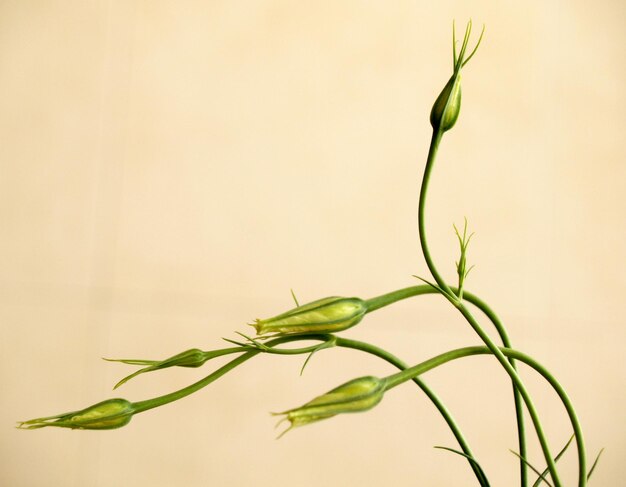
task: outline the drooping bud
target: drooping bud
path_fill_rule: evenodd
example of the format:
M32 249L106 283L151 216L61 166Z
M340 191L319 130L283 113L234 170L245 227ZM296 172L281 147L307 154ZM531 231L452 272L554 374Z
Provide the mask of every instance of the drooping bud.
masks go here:
M115 398L103 401L80 411L73 412L21 422L17 427L24 429L36 429L49 426L76 429L102 430L119 428L129 423L135 411L133 404L124 399Z
M332 333L344 330L357 324L363 317L367 311L366 302L359 298L328 297L295 308L272 318L262 320L258 318L253 325L259 335L264 335L274 333L279 335L313 333Z
M295 427L302 426L310 423L329 418L338 414L345 413L364 412L374 407L381 401L385 391L386 380L372 376L365 376L348 382L316 398L300 407L274 414L286 416L282 420L287 420L291 423L289 428L284 433Z
M466 28L464 39L460 51L457 57L456 46L456 37L455 28L453 24L453 74L446 84L433 105L430 115L430 123L434 130L444 132L452 128L455 124L459 116L461 104L461 70L473 56L481 42L484 31L484 26L482 32L474 49L469 56L465 58L466 51L471 31L472 24L470 20Z

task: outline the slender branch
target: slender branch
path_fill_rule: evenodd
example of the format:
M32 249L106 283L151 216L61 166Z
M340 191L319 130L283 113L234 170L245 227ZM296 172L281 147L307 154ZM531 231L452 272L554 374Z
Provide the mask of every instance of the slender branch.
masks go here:
M531 398L518 374L514 365L510 363L490 338L482 329L479 324L462 302L451 290L439 273L430 254L426 238L425 223L425 208L427 191L438 148L443 135L442 127L437 127L433 132L420 192L418 208L418 225L420 244L428 267L433 277L448 299L453 302L485 344L490 350L511 378L515 390L519 392L527 407L534 426L555 487L562 487L554 461L538 415ZM518 425L520 454L525 456L525 449L524 429ZM523 487L527 484L527 468L521 461L520 465L521 483ZM516 416L518 421L523 418L523 414L519 407L519 400L516 392Z
M243 347L238 350L234 348L226 349L222 355L239 351L241 355L195 383L177 391L158 397L134 403L135 414L170 403L183 398L198 391L258 354L263 353L289 355L313 353L321 349L319 344L308 347L284 349L274 348L283 343L304 340L319 340L324 342L325 348L330 348L334 346L359 350L381 358L401 370L407 369L407 365L398 358L389 352L373 345L337 337L333 335L295 335L277 338L270 341L261 348L252 350ZM421 378L415 377L413 381L425 394L435 406L446 422L464 453L470 457L474 456L460 428L449 411L433 390L429 388ZM469 460L470 466L480 483L484 475L476 465Z
M419 377L413 377L412 380L422 390L435 406L446 422L464 453L473 459L474 456L461 430L450 412L432 389ZM377 346L363 342L337 337L336 338L336 345L340 347L348 348L357 350L371 354L381 358L401 370L407 369L407 365L397 357ZM481 485L484 475L474 462L468 460L471 467Z
M146 400L134 403L135 413L143 412L179 400L200 390L243 363L264 351L263 349L245 351L247 348L242 348L243 353L238 357L229 362L202 379L186 387L174 392ZM319 340L326 341L331 335L309 335L305 337L296 335L277 338L268 342L266 345L270 347L280 344L305 339ZM299 353L309 353L314 350L316 346L300 349ZM229 349L229 353L236 353L237 349Z
M578 483L579 487L586 485L587 478L586 467L586 458L583 434L577 415L567 394L561 385L551 373L543 366L531 357L517 350L502 347L498 350L504 355L520 361L531 367L543 377L553 388L561 400L566 410L574 431L578 451L579 477ZM475 346L458 349L441 354L426 361L397 373L387 378L387 390L443 364L453 360L474 355L492 354L491 348L483 346Z
M437 270L431 255L427 244L425 228L425 211L426 199L430 178L438 150L439 145L444 133L440 130L433 130L432 136L421 186L418 207L418 227L421 249L427 265L433 277L439 286L448 294L453 294Z
M421 285L401 289L379 296L366 300L366 304L368 313L389 305L403 299L426 294L434 294L440 291L429 285ZM497 315L484 301L474 294L465 289L462 299L472 304L485 314L494 326L504 347L509 348L513 348L507 332L503 324ZM518 448L521 456L525 457L527 452L526 445L526 438L524 414L521 394L513 383L513 389L517 431L518 431ZM523 487L527 486L528 478L526 465L520 461L520 482ZM460 295L458 288L452 287L449 289L455 295ZM508 358L509 362L516 371L515 362L513 358Z

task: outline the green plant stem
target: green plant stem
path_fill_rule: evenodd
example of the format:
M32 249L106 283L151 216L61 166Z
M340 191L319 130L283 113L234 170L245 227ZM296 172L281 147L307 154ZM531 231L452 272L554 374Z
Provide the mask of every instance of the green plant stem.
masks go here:
M405 288L366 300L368 313L389 305L403 299L406 299L414 296L439 293L438 290L429 285L419 285ZM485 314L494 326L504 347L509 348L513 348L507 332L503 324L497 315L484 301L474 294L465 290L462 296L462 299L472 304ZM518 448L521 456L526 457L527 452L524 414L521 394L513 383L513 389L517 431L518 433ZM528 482L527 467L523 461L520 461L520 482L523 487L527 487ZM456 295L461 295L458 288L453 287L449 289ZM514 359L510 357L508 360L512 367L517 370Z
M272 348L277 345L288 342L304 340L318 340L326 342L329 348L335 346L359 350L379 357L401 370L407 369L407 365L394 355L376 346L357 341L340 338L333 335L298 335L277 338L268 342L264 349L242 348L230 348L221 350L219 355L225 355L235 353L241 353L241 355L195 383L177 391L158 397L134 403L135 414L142 412L176 401L196 392L210 384L238 366L260 353L266 353L286 355L305 354L318 351L321 345L317 345L295 349L280 349ZM464 453L473 459L473 454L460 428L450 412L436 394L418 376L412 379L432 402L444 419ZM469 460L470 465L480 484L483 485L483 473Z
M570 399L564 389L552 374L544 367L531 357L519 351L503 347L498 350L504 355L520 361L531 367L546 379L553 388L561 400L566 410L572 425L577 445L579 466L578 473L579 477L578 486L585 487L587 479L585 446L581 426ZM489 347L481 346L472 346L446 352L391 376L387 377L387 390L443 364L453 360L474 355L491 354L493 353Z
M334 341L335 346L354 349L369 353L384 359L402 371L388 378L388 388L392 388L403 382L416 379L421 374L449 361L468 356L493 353L487 346L469 347L444 353L410 368L405 368L405 364L391 354L376 346L362 342L342 338L331 335L299 335L276 338L267 343L268 350L261 349L245 351L238 357L197 382L178 391L147 400L134 403L135 414L176 401L185 397L203 388L259 353L309 353L318 349L319 345L294 349L284 350L270 349L276 345L294 341L307 340ZM544 377L556 391L563 403L571 420L578 448L579 474L579 487L584 487L586 483L586 466L584 444L581 427L570 400L563 388L553 376L542 366L529 356L515 350L503 347L499 350L505 355L521 361L532 367ZM468 446L460 430L445 407L432 392L428 395L435 404L452 430L464 451L469 451L468 455L472 456ZM228 353L236 353L236 349L230 349Z
M450 412L432 389L419 377L415 377L411 379L425 394L431 401L442 416L455 437L463 452L469 457L468 462L481 486L482 485L488 485L483 473L472 460L474 456L460 428ZM331 335L327 342L330 348L334 346L353 349L368 353L378 357L386 361L400 370L406 369L407 365L397 357L389 352L377 346L353 340L343 338ZM310 351L318 350L319 346L299 349L265 350L269 353L291 354L298 353L307 353Z
M469 458L475 458L461 430L450 412L439 398L422 379L416 376L412 378L413 382L422 390L435 406L446 422L462 450ZM407 369L407 365L397 357L385 350L377 346L362 342L338 337L336 337L336 346L353 349L374 355L386 361L401 370ZM481 485L483 485L483 474L473 461L468 459L469 464Z
M452 294L448 286L438 272L435 266L429 250L425 236L425 209L427 192L433 167L437 154L439 145L444 133L440 130L433 130L423 177L420 192L418 207L418 228L420 239L420 243L423 255L427 264L427 266L438 285L445 291Z
M234 359L202 379L184 388L177 391L153 398L133 403L136 414L179 400L200 390L221 377L238 366L260 353L262 353L261 350L249 351L243 353L238 357Z
M135 414L149 410L179 400L200 390L243 363L264 351L261 349L241 348L233 347L227 349L223 349L224 353L221 355L243 352L240 356L234 359L202 379L192 384L177 391L146 400L134 403ZM303 336L295 336L278 337L266 344L270 347L280 344L295 341L302 340ZM315 340L327 340L330 335L309 335L305 338ZM301 349L298 353L310 353L316 347L309 347L306 349Z
M440 143L444 132L440 128L433 130L432 136L421 186L418 207L418 226L420 243L425 260L430 271L437 284L446 295L449 300L453 302L484 343L490 350L511 378L514 388L519 391L528 409L552 478L556 487L562 487L556 466L551 454L539 417L530 396L516 370L514 365L509 362L491 339L482 329L479 324L462 302L451 290L439 273L430 254L427 242L425 227L425 209L427 192L430 178ZM527 487L527 469L524 463L520 460L521 487ZM525 455L525 443L523 436L519 436L520 442L520 455ZM517 411L517 420L523 416Z

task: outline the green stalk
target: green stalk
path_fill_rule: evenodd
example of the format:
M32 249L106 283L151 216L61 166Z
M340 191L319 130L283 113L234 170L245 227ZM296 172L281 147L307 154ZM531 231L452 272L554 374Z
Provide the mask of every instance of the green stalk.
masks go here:
M202 379L186 387L174 392L146 400L134 403L135 414L149 410L179 400L200 390L221 377L238 366L262 352L262 349L247 350L238 357L229 362ZM303 339L303 336L286 336L269 341L267 345L268 347L284 343ZM305 337L309 339L326 340L330 335L312 335ZM235 348L225 349L224 355L242 351ZM299 353L309 353L315 349L315 347L308 347Z
M484 475L480 470L475 463L470 460L474 456L460 428L450 412L436 394L427 386L425 382L418 377L414 377L412 380L425 394L435 406L446 422L456 439L463 452L469 457L468 462L481 485L484 485L483 481ZM401 370L407 369L407 365L397 357L389 352L379 347L362 342L346 339L333 335L329 335L326 342L329 346L323 348L330 348L334 346L359 350L376 356L386 361ZM277 349L269 347L264 349L265 352L273 354L289 354L314 352L320 349L320 346L297 349ZM308 339L312 337L303 336L302 339Z
M367 309L368 313L403 299L419 295L439 293L438 290L429 285L419 285L405 288L370 299L366 301ZM513 348L508 335L502 322L493 310L482 300L474 294L465 290L462 299L472 304L484 313L494 326L504 347L509 348ZM518 448L521 456L525 458L527 453L526 442L525 422L521 395L517 388L513 384L513 389L517 431L518 435ZM523 461L520 461L520 482L522 487L526 487L528 483L527 466ZM508 360L512 367L517 371L514 358L509 358ZM459 288L453 287L449 289L456 295L459 295Z
M431 141L421 186L418 207L418 228L422 252L426 262L427 266L438 285L449 294L452 294L448 286L438 272L435 266L428 247L426 239L425 222L425 211L426 197L431 174L437 154L439 145L444 133L440 130L433 130Z
M177 391L158 397L134 403L135 414L142 412L176 401L196 392L210 384L238 366L260 353L289 355L313 353L321 349L319 345L294 349L280 349L272 348L277 345L288 342L304 340L318 340L326 342L329 348L335 346L359 350L379 357L401 370L407 369L407 365L394 355L376 346L364 343L337 337L333 335L296 335L277 338L270 341L261 348L257 349L230 348L222 350L220 356L235 353L242 353L241 355L195 383ZM414 377L413 381L433 403L448 425L463 452L470 457L474 456L460 428L449 411L436 394L418 377ZM470 461L468 462L482 486L482 472Z
M196 392L210 384L238 366L262 352L260 351L248 351L218 369L204 378L184 388L177 391L153 398L133 403L136 414L176 401Z
M573 428L578 450L579 477L578 486L582 487L586 485L587 479L585 446L581 426L570 399L561 385L549 371L531 357L519 351L503 347L498 350L505 356L521 361L542 375L553 388L561 400L566 410ZM391 376L387 377L387 390L443 364L453 360L474 355L492 354L490 347L478 346L467 347L447 352L439 355L417 365L404 370Z
M514 365L509 362L491 339L483 330L460 299L454 294L438 272L430 253L427 243L425 227L425 211L426 197L430 178L443 133L441 126L433 131L432 137L421 187L418 208L418 226L421 248L428 267L437 284L460 311L481 339L491 351L511 378L514 387L519 393L526 404L534 426L555 487L562 487L562 485L539 418L531 398L516 370ZM523 429L518 428L519 438L520 455L525 456L526 449ZM527 470L525 464L520 460L520 471L522 487L527 484ZM516 416L518 420L524 416L517 406L516 401Z
M412 378L413 382L422 390L435 406L446 422L462 450L469 458L475 458L461 430L450 412L436 394L422 379L416 376ZM376 356L386 361L401 370L407 369L407 365L397 357L385 350L377 346L362 342L338 337L336 337L336 346L359 350ZM482 474L476 464L468 459L468 462L479 482L482 486Z

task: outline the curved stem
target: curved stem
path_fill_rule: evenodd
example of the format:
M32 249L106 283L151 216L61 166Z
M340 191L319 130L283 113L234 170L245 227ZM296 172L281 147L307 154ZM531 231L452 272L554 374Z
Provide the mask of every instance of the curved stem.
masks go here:
M443 134L442 130L434 130L432 136L421 186L418 207L418 226L421 248L427 265L433 277L439 286L446 292L451 295L451 291L436 269L427 244L425 229L425 213L426 197L430 178L436 157L439 145L441 141Z
M506 356L520 361L531 367L546 379L553 388L561 400L566 410L573 428L578 450L579 476L578 487L584 487L587 481L586 466L586 457L583 434L579 421L570 399L564 389L552 374L538 362L529 356L516 350L503 347L498 350ZM395 374L387 378L387 390L447 362L469 356L493 353L489 347L481 346L475 346L458 349L441 354L417 365Z
M418 228L421 247L428 267L433 277L448 299L456 306L485 344L490 350L511 378L514 389L518 391L527 406L552 478L556 487L562 487L556 466L551 454L540 420L530 396L517 372L514 364L510 363L490 338L482 329L479 324L462 302L451 290L437 270L428 248L425 227L425 205L428 186L434 163L443 133L440 128L433 131L432 137L421 187L418 208ZM527 472L525 464L520 460L520 470L522 486L527 480ZM516 416L518 420L523 417L522 412L516 407ZM525 440L520 435L520 446L523 446L525 452Z
M439 293L438 290L429 285L419 285L405 288L366 300L366 304L368 313L389 305L400 300L424 294L432 294ZM512 348L508 334L503 324L497 315L486 303L473 293L464 290L463 299L471 303L484 313L494 326L504 347ZM520 456L524 458L527 456L525 424L521 394L513 384L513 389L517 431L518 431L518 447ZM522 487L526 487L528 483L527 465L522 461L520 461L520 483ZM451 286L450 291L456 295L459 295L459 289ZM509 358L508 360L512 367L516 370L515 362L513 358Z
M440 292L429 285L418 285L404 288L365 300L368 313L389 305L401 300L416 296L428 294L436 294Z
M240 356L234 359L202 379L180 390L150 399L133 403L135 410L135 414L149 410L179 400L200 390L221 377L238 366L262 352L263 349L253 350L244 351ZM274 339L267 343L268 347L288 342L305 339L314 339L324 341L328 340L331 335L310 335L305 337L301 336L287 336ZM299 349L299 353L309 353L320 345ZM236 353L246 349L237 350L236 348L230 348L227 353Z
M204 378L191 385L177 391L153 398L133 403L135 414L143 412L176 401L194 393L208 385L224 375L228 372L261 352L262 351L248 351L218 369Z
M469 310L461 303L458 308L470 325L496 357L513 381L514 385L521 395L525 403L534 426L552 478L554 482L555 487L561 487L561 482L556 469L556 465L550 452L548 444L540 419L530 395L515 369L506 359L504 355L493 342L480 326ZM581 487L586 486L586 480L582 479Z
M265 347L253 350L241 348L234 348L224 349L220 355L232 354L238 352L242 354L197 382L177 391L158 397L134 403L135 414L167 404L183 398L200 390L259 353L265 353L286 355L303 354L314 352L320 349L320 344L296 349L277 349L272 347L283 343L304 340L319 340L328 344L328 348L335 346L359 350L379 357L401 370L407 369L407 365L394 355L376 346L364 343L337 337L333 335L296 335L277 338L268 342ZM416 377L413 380L433 403L448 425L463 452L473 459L473 454L460 428L447 408L435 393L420 378ZM480 484L484 486L482 473L473 462L468 461Z
M472 304L482 311L493 324L505 348L513 348L504 326L495 312L483 301L478 296L466 291L464 293L464 299ZM513 389L516 424L518 432L518 445L519 455L523 458L527 458L525 423L521 392L517 388L513 383L512 385ZM520 471L520 483L522 487L526 487L528 483L528 472L526 463L521 460L519 465ZM508 360L514 370L517 370L514 358L509 357Z
M463 452L473 460L474 456L462 432L450 412L439 398L426 384L420 377L413 377L412 380L422 390L435 406L446 422L456 439ZM374 355L386 361L401 370L407 369L407 365L397 357L385 350L374 345L363 342L337 337L336 338L336 346L353 349ZM470 465L480 484L483 485L483 474L473 461L468 459Z

